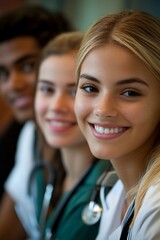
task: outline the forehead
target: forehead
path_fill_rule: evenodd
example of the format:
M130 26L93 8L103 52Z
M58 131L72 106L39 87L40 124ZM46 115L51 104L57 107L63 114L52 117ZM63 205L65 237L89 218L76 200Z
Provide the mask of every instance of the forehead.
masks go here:
M13 39L5 41L1 43L0 44L0 65L1 65L9 64L15 61L24 56L34 56L38 54L40 50L38 43L35 38L31 37L18 37Z
M133 53L128 49L127 48L112 44L108 44L97 48L96 48L90 51L86 56L83 62L82 61L81 72L84 70L89 70L94 73L95 72L99 72L100 73L102 69L113 74L115 74L119 71L121 71L125 73L125 74L131 72L131 71L135 72L135 68L138 69L143 69L148 72L149 71L145 65L142 60L141 60Z
M51 82L57 85L62 85L76 83L75 78L75 56L74 56L70 54L63 54L61 55L53 55L46 58L42 63L39 69L39 80L46 80Z
M127 79L141 79L154 88L155 86L159 88L160 83L154 76L143 61L137 56L128 49L124 47L119 46L117 45L109 44L102 47L96 48L90 51L86 56L82 64L80 71L80 75L86 74L91 76L101 81L101 80L105 83L107 83L108 81L113 82L111 83Z
M43 60L40 66L40 68L39 73L43 75L43 72L45 75L47 71L56 76L59 75L71 74L75 75L75 67L76 59L73 55L69 53L70 54L54 55L48 56L47 58Z

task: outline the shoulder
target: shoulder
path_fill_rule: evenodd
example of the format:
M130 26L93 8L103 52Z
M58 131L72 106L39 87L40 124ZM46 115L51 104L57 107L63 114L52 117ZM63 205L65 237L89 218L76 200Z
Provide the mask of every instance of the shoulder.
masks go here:
M96 240L102 240L109 239L109 237L114 231L114 234L111 239L118 239L118 235L120 235L119 231L121 230L119 228L118 230L118 234L116 230L116 233L115 231L120 224L121 222L121 215L123 207L125 197L125 193L123 185L121 181L119 179L114 185L110 191L106 196L103 191L103 188L101 188L101 192L100 194L102 206L103 210L100 225L99 232L97 237ZM107 219L109 219L109 221L108 221L106 226L106 223Z
M35 133L35 126L34 122L30 121L23 126L23 127L20 134L17 145L16 158L16 162L18 161L22 161L22 156L24 157L30 153L32 153L33 143L34 145ZM31 158L30 156L29 158Z
M145 207L146 202L149 202L147 203L152 204L156 202L159 204L160 204L160 181L158 182L154 185L151 186L148 190L146 194L144 199L143 204ZM159 200L158 202L156 201Z
M16 186L18 186L23 185L23 184L28 178L29 173L32 167L34 162L33 149L34 140L35 130L35 126L33 122L30 121L26 123L22 129L19 137L17 145L15 161L16 161L14 166L5 184L5 190L6 188L8 192L16 191L15 185Z
M158 240L160 235L160 229L159 225L160 223L159 219L160 213L160 182L150 187L147 192L144 199L141 207L138 214L134 224L131 230L131 239L135 239L135 237L139 239L153 239Z
M33 134L35 130L35 126L34 122L30 121L26 122L28 123L25 123L22 129L20 134L20 138L19 139L23 138L24 136L27 137L31 137Z

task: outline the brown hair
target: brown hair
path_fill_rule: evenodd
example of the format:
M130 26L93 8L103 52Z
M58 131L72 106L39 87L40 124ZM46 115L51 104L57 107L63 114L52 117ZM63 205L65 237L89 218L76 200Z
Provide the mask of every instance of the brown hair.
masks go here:
M70 32L62 33L56 37L51 40L50 41L45 47L42 52L37 67L37 82L38 80L38 75L39 69L43 61L47 58L53 55L75 54L78 52L83 36L83 33L78 31L72 31L74 32ZM52 202L52 204L54 207L57 203L62 194L62 187L63 181L65 177L65 170L62 163L61 157L61 153L59 149L53 149L53 147L49 147L52 149L52 153L50 156L50 163L52 164L53 168L55 171L56 177L54 189L54 194ZM43 137L44 142L45 140L44 135ZM43 136L41 129L40 131ZM54 151L54 156L53 154Z

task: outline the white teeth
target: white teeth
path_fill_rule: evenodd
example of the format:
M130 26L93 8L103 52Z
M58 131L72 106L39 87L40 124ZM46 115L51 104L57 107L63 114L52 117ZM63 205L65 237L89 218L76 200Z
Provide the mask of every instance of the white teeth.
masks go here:
M51 124L54 126L58 126L59 127L64 126L68 126L70 124L68 123L60 122L56 121L52 121Z
M95 125L95 129L97 133L106 134L112 134L119 133L123 131L123 128L104 128L100 126Z

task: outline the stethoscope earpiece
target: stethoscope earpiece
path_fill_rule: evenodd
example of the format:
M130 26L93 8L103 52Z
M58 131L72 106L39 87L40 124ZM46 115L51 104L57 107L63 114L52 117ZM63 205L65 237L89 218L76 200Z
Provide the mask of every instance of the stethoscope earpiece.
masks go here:
M93 201L90 201L90 203L86 205L87 206L83 209L82 214L82 219L84 223L88 225L92 225L98 222L101 216L102 212L102 207L100 207L100 205Z

